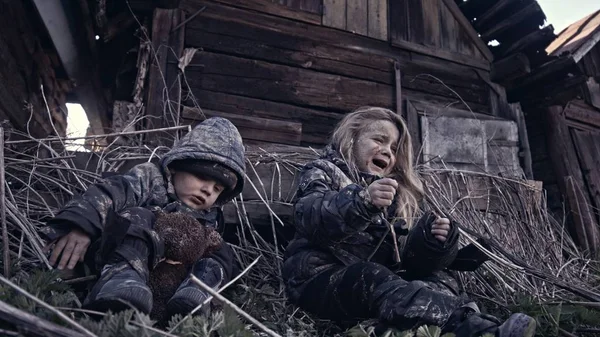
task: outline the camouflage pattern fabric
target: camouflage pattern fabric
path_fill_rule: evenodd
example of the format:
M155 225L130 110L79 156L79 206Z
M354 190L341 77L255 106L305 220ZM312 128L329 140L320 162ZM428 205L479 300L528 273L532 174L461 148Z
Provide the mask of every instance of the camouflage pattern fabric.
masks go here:
M198 125L181 139L162 159L159 166L149 163L137 165L125 174L112 176L88 188L83 195L74 198L64 206L61 210L41 231L42 237L49 242L62 237L76 227L90 236L92 242L100 242L101 237L123 236L118 225L108 229L109 214L113 212L132 221L126 236L147 242L157 240L147 230L152 227L148 220L131 214L131 209L142 208L154 211L161 210L165 213L180 212L190 215L208 226L218 227L221 214L219 207L228 202L243 190L245 170L245 152L240 134L234 125L226 119L215 117L206 120ZM172 161L182 159L197 159L214 161L231 169L238 177L237 187L211 209L200 211L192 209L177 199L173 186L168 166ZM233 257L222 257L216 259L228 263L233 261ZM227 253L232 253L229 246L222 249ZM232 266L223 266L231 271Z
M296 234L286 251L283 274L289 299L309 311L334 319L378 318L399 326L411 325L416 322L431 324L442 324L456 308L467 301L459 295L457 282L449 273L441 271L452 263L457 251L458 237L456 226L452 226L448 242L444 244L430 237L431 221L427 215L409 232L403 220L395 220L365 202L364 189L373 177L360 175L360 182L353 180L347 166L337 153L328 146L322 158L306 165L301 175L295 205L295 220ZM387 225L388 221L393 223L396 234L401 237L402 257L406 260L396 264L393 258L394 244ZM418 266L420 261L425 261L426 269L407 270L406 266ZM388 214L394 214L395 204L388 209Z

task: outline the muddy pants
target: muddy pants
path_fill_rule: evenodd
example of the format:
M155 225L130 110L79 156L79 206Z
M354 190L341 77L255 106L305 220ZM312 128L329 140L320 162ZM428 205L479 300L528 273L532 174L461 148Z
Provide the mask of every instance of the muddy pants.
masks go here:
M441 274L420 280L407 281L380 264L369 262L361 262L347 267L341 266L336 266L322 272L303 284L300 297L294 301L302 308L325 319L331 319L339 322L344 321L377 318L400 329L408 329L420 324L434 324L440 326L445 323L452 312L466 301L458 296L458 288L455 280L449 274Z

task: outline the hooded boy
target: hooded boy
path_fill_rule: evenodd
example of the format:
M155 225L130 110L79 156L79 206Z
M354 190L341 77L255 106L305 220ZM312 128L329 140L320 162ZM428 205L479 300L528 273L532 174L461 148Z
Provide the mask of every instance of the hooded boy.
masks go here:
M125 174L113 176L88 188L83 195L70 201L42 230L42 234L52 248L50 260L52 264L58 263L58 269L68 268L72 269L78 261L83 261L87 248L92 244L96 266L101 270L100 277L84 301L84 307L102 311L110 310L117 311L132 306L145 313L150 313L152 306L152 293L148 285L149 271L162 259L163 249L161 239L153 230L156 210L165 213L180 212L193 217L203 224L220 230L222 225L219 208L240 194L243 189L245 172L244 149L241 137L235 126L227 119L215 117L202 122L180 140L162 159L159 165L148 163L137 165ZM190 272L215 290L232 278L237 271L232 249L226 242L218 250L196 262ZM177 290L169 302L167 307L174 313L183 313L191 311L208 297L207 293L193 283L188 276Z

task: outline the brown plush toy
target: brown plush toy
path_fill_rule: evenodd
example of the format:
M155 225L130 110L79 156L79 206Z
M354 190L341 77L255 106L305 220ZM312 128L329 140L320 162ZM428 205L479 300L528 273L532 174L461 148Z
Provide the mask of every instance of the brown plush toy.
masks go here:
M160 322L168 319L166 309L167 303L181 283L189 274L191 268L195 262L219 248L222 243L222 238L214 228L205 226L193 217L180 213L158 213L155 226L155 230L164 242L165 252L165 257L150 273L149 284L153 294L154 301L151 318Z

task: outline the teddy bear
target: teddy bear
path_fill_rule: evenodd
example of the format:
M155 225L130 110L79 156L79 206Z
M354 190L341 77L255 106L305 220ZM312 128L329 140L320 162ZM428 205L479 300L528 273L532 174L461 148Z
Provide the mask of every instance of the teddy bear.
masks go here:
M150 316L154 321L163 322L169 318L166 308L169 300L179 286L189 274L191 268L195 262L218 249L223 243L221 236L215 229L205 226L191 216L181 213L168 213L158 212L154 229L164 242L164 257L150 273L149 284L154 297L154 304Z

